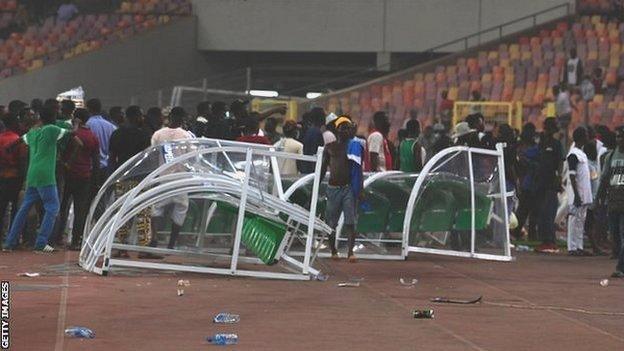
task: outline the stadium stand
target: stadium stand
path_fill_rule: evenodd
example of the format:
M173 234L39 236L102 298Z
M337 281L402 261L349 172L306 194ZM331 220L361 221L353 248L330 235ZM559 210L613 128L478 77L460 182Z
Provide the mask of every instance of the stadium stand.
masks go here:
M614 11L621 11L624 5L621 1L617 0L581 0L577 2L577 12L581 13L600 14L615 15Z
M121 3L115 13L80 13L68 22L58 21L55 16L50 16L44 19L41 24L33 23L27 26L24 30L10 33L6 39L0 39L0 79L25 72L34 70L49 64L94 50L129 36L169 22L175 17L191 15L191 3L187 0L141 0L132 2L126 1ZM4 14L11 15L18 4L14 1L2 1L0 5L0 29L4 21Z
M584 65L584 72L591 74L597 67L603 71L603 88L598 87L594 100L586 102L581 99L579 89L573 90L572 97L579 109L573 115L572 128L585 121L587 115L591 124L604 124L612 127L624 123L624 65L619 64L624 60L624 24L612 16L582 15L570 21L561 21L531 36L522 36L513 42L501 43L497 49L479 51L459 57L453 64L439 65L428 71L414 69L347 90L319 99L329 111L337 111L362 117L358 122L361 131L367 129L374 111L383 110L389 112L394 132L403 125L405 119L415 111L424 125L432 125L438 116L437 108L440 103L442 91L447 90L450 99L456 101L468 101L472 91L477 90L488 101L522 102L524 121L539 123L545 117L547 104L553 100L552 87L561 81L569 50L575 47ZM589 1L593 5L601 6L602 2Z

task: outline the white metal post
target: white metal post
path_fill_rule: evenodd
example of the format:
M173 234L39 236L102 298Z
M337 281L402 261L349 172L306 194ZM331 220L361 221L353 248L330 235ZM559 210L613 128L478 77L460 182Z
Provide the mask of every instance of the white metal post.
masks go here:
M405 212L403 231L403 250L402 255L406 258L411 248L409 245L409 237L411 230L411 222L417 198L428 174L434 171L434 166L436 166L440 160L450 154L458 155L461 151L466 149L466 147L455 146L442 150L435 155L426 163L418 176L410 194ZM436 169L440 168L439 164Z
M280 171L278 161L277 163L277 158L274 156L270 156L272 171L273 169L274 184L275 188L277 191L278 196L280 199L284 199L284 193L282 184ZM270 151L275 151L275 149L271 147Z
M178 87L174 87L172 91L171 99L170 102L170 106L175 106L177 92L178 94Z
M313 240L314 230L314 223L316 219L316 211L317 207L318 195L320 184L320 174L322 165L323 157L323 147L319 147L317 151L317 159L315 167L314 178L310 208L308 223L308 229L306 241L306 245L303 266L302 270L303 274L308 274L309 270Z
M503 143L497 143L496 146L497 151L500 153L500 157L498 157L498 163L499 177L500 189L502 200L504 219L503 221L505 229L505 241L504 246L505 256L511 256L511 249L509 244L510 240L509 227L509 216L507 202L506 176L505 173L504 147L507 146Z
M203 198L202 209L202 216L198 236L196 240L196 246L203 247L204 240L207 233L207 229L212 218L217 208L217 202L212 202Z
M245 211L249 186L250 175L252 159L252 149L248 148L246 153L245 176L242 186L242 190L235 234L235 238L232 255L231 265L230 269L232 274L235 274L237 266L238 257L240 249L240 245L242 233L242 229L245 215Z
M472 152L469 148L468 152L469 172L470 179L471 199L471 254L475 254L475 238L476 234L475 225L475 190L474 181L475 183L473 164Z

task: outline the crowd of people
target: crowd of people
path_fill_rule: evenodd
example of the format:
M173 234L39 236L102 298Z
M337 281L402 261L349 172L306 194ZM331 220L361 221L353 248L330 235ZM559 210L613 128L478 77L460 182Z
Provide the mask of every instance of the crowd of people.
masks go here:
M3 250L14 250L21 244L39 251L50 252L66 242L65 230L69 208L73 201L75 217L69 249L80 249L86 216L93 196L113 171L136 154L151 146L174 140L204 137L270 145L287 152L313 156L324 145L322 176L330 169L326 220L331 226L337 225L336 213L345 215L345 229L349 236L349 258L355 260L352 251L355 235L356 200L361 196L363 173L396 170L419 173L427 161L441 150L454 145L491 149L498 143L504 143L505 171L508 189L516 194L509 207L517 215L518 225L511 233L515 239L541 240L537 251L547 253L558 252L555 231L567 221L568 254L575 256L602 255L608 248L619 262L614 276L624 276L624 255L621 237L624 231L624 126L612 132L605 126L579 127L573 131L571 144L565 142L566 115L545 118L540 133L534 124L526 123L520 132L507 124L489 124L477 108L450 130L448 118L440 118L437 123L422 130L416 114L405 122L396 139L391 138L389 116L383 111L375 112L367 136L356 134L360 129L349 116L329 113L317 107L303 114L301 121L283 120L285 108L277 107L261 113L249 110L246 101L200 103L193 117L179 106L166 113L153 106L145 113L139 106L113 107L105 114L98 99L87 100L85 108L77 108L71 100L35 99L29 104L13 100L2 112L0 142L0 220L9 219L10 227L3 241ZM139 241L142 245L157 246L155 232L163 227L163 216L168 212L173 223L168 248L174 248L188 208L188 198L180 196L137 215ZM312 164L280 159L280 169L285 177L315 172ZM118 196L137 185L131 181L117 183L115 191ZM36 236L24 229L27 222L41 222ZM119 240L125 243L130 227L119 230ZM593 251L584 250L583 236L588 236ZM35 206L40 219L29 217L30 209ZM144 252L143 257L159 258ZM5 225L0 225L0 235L4 233ZM4 215L10 204L11 212ZM117 255L128 255L121 250Z

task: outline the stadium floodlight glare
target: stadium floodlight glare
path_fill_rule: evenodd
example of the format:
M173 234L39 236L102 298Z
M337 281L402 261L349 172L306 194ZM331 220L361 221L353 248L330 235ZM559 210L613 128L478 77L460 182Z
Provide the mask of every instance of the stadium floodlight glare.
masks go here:
M253 96L262 97L278 97L279 95L280 94L276 91L266 90L251 90L247 91L247 93Z
M309 92L306 94L306 98L309 99L314 99L319 97L323 94L322 93L316 92Z

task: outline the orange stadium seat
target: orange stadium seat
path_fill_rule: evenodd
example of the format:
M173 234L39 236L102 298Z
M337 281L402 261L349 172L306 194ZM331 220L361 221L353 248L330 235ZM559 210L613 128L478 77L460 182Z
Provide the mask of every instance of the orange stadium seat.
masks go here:
M620 84L624 77L624 48L622 44L624 37L624 24L602 15L582 15L570 21L562 21L544 26L538 31L528 32L495 47L489 46L477 51L469 51L447 65L439 65L418 71L409 77L393 78L356 91L352 91L327 101L327 107L341 108L343 112L371 113L378 109L389 109L394 127L414 108L418 109L424 124L434 120L441 90L447 90L452 100L468 100L472 90L480 91L487 101L518 101L525 104L525 120L541 121L543 104L552 99L551 88L562 79L569 49L575 46L587 73L598 67L604 71L604 82L607 87L588 104L578 103L583 112L573 114L574 123L583 123L586 110L590 120L608 123L624 119L624 85ZM0 43L0 78L36 69L64 58L69 59L153 27L167 23L177 15L190 14L190 0L137 0L120 2L115 13L94 15L82 14L66 23L57 22L54 17L43 20L41 24L30 26L19 32L13 33ZM0 29L10 25L18 2L14 0L0 0ZM579 0L579 8L608 9L608 0Z

